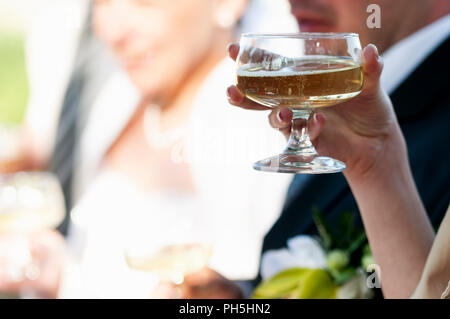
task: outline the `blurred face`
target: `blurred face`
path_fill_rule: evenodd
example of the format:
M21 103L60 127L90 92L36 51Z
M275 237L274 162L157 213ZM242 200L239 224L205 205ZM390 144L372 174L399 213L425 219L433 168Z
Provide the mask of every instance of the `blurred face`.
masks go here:
M210 48L215 28L212 17L213 1L209 0L94 0L93 22L94 30L99 38L112 49L115 55L128 73L133 83L146 95L161 94L179 83L192 66L200 60Z
M296 18L302 32L354 32L359 34L363 45L370 43L376 44L381 52L385 50L390 46L395 43L397 34L400 26L409 28L408 24L421 23L415 19L409 19L404 17L412 10L425 12L429 4L428 0L290 0L292 13ZM380 5L381 11L381 29L369 29L366 24L366 20L370 14L365 11L371 3Z

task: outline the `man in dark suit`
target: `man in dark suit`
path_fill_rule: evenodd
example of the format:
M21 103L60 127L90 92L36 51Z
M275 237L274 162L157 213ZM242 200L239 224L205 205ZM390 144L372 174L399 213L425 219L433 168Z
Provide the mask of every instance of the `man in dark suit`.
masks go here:
M292 11L298 20L301 30L314 31L331 31L335 32L354 31L359 32L363 43L375 42L383 56L385 66L381 80L381 85L389 94L399 122L407 143L412 172L424 205L434 226L439 225L448 207L450 198L450 169L446 166L450 159L450 151L444 145L450 145L450 137L447 124L450 119L450 109L449 78L443 74L450 72L448 57L450 53L450 7L447 1L376 1L381 7L381 29L369 29L360 21L360 28L350 26L356 22L343 22L338 19L353 11L354 20L358 20L356 12L363 15L362 8L367 7L366 1L319 1L312 3L312 1L291 0ZM353 213L362 227L361 220L355 200L343 174L309 176L303 175L296 175L290 187L282 214L265 237L263 251L285 247L287 239L300 234L316 234L312 215L313 206L317 208L331 224L336 221L342 212L349 211ZM401 15L402 21L394 20Z
M381 84L390 97L407 144L412 173L422 200L434 226L438 226L448 207L450 199L450 170L447 165L450 159L450 152L446 146L450 144L450 137L447 124L450 119L450 95L448 91L450 66L448 59L450 52L450 3L445 0L397 0L362 1L344 0L290 0L293 14L297 18L301 31L312 32L358 32L364 46L368 43L375 43L382 54L385 64ZM285 206L279 218L265 237L262 252L285 247L288 239L299 234L316 234L312 213L314 206L323 214L328 222L334 223L343 211L351 211L362 228L362 224L357 205L345 178L341 173L327 175L296 175L289 189ZM229 297L238 296L234 285L218 274L213 274L208 270L204 276L196 275L193 279L187 278L186 291L198 291L197 295L192 293L187 297L223 295L226 290ZM370 29L367 23L369 4L378 4L381 14L372 18L380 18L380 28ZM288 134L289 120L278 116L277 112L272 112L270 119L271 125ZM248 101L239 101L231 96L231 103L252 109Z

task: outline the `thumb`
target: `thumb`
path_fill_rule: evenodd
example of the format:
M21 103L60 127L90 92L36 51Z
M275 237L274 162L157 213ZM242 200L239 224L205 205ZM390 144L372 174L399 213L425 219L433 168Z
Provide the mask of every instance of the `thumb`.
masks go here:
M372 44L368 44L363 50L362 53L364 76L364 91L367 93L375 93L379 88L380 78L383 67L383 63L376 46Z

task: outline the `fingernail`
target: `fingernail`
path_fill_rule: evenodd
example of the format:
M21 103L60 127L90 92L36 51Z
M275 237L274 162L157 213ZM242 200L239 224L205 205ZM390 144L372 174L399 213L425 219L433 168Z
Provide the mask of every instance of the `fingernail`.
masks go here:
M315 113L314 112L313 117L314 122L318 122L318 115L319 114Z
M234 103L242 103L243 101L243 97L235 87L231 86L227 88L227 93L229 100L230 101Z
M278 110L277 114L277 118L280 123L282 123L286 121L286 119L284 117L282 112L281 111L283 110Z
M229 43L226 48L227 52L231 51L230 50L230 48L233 44L234 43Z
M377 58L379 57L378 48L373 44L369 44L366 48L368 49L364 50L364 58L366 61L370 60L371 57L370 57L372 53L370 49L369 51L368 48L371 48L373 51L373 55L374 53Z
M283 122L283 121L281 117L281 110L278 110L276 115L277 119L280 123Z
M281 122L282 122L286 123L291 121L291 111L289 109L285 108L281 108L277 114L277 115Z
M375 53L378 57L379 54L377 46L373 44L369 44L374 50Z

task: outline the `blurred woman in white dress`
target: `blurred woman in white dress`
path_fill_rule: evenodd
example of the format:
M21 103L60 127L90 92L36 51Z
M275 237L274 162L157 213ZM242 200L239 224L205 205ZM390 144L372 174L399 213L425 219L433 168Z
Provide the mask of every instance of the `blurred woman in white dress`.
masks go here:
M213 246L209 267L233 279L250 279L256 274L262 237L280 212L291 176L254 172L251 167L252 162L277 151L284 146L283 138L266 126L266 115L247 112L229 106L222 88L235 78L235 64L226 58L226 46L233 38L233 32L247 4L246 0L192 0L164 1L96 0L93 9L93 24L96 35L114 54L124 71L116 73L104 86L92 110L81 138L77 175L78 204L72 213L72 225L68 235L71 248L80 252L80 295L84 297L147 297L157 282L155 274L130 270L125 259L125 251L134 245L154 246L167 239L186 236L185 241L201 235ZM251 31L296 31L284 1L255 1L271 5L267 9L275 21L282 21L283 25L269 30L270 20L263 24L267 29ZM75 292L65 292L64 297L77 297Z

